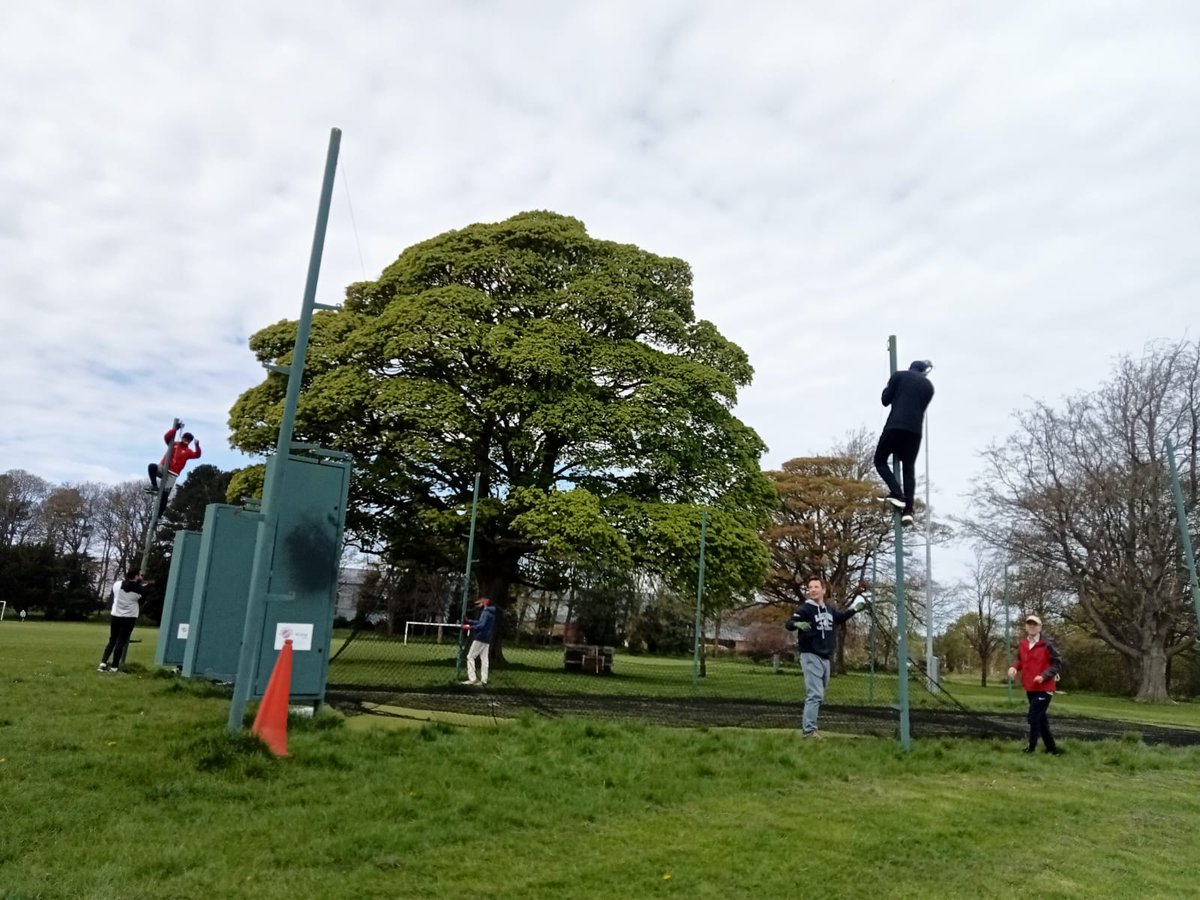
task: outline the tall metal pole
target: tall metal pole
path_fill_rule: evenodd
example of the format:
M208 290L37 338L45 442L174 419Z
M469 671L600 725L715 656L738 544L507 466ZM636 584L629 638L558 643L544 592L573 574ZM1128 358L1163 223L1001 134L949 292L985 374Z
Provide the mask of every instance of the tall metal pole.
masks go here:
M1168 438L1165 443L1181 541L1184 564L1189 574L1190 590L1197 618L1198 635L1200 633L1200 585L1197 578L1197 571L1180 479L1175 455L1173 442Z
M161 504L162 485L160 485L159 491L153 495L150 521L147 529L140 566L140 570L145 576L149 563L153 541L156 532L159 516L158 511Z
M704 584L706 528L707 510L702 510L700 542L695 623L695 633L693 667L693 686L697 686L700 673L700 644L703 639L702 630L703 624L702 603Z
M164 462L160 467L159 476L159 486L153 497L150 522L146 534L140 565L140 570L145 577L149 563L153 542L160 516L159 512L163 504L163 496L166 489L167 477L169 473L173 443L168 443L166 453L163 458Z
M1009 567L1006 559L1004 569L1003 592L1003 599L1005 610L1005 662L1007 663L1014 658L1011 642L1011 632L1008 578ZM1013 679L1008 677L1006 668L1007 702L1011 705L1013 698Z
M868 609L869 621L869 667L868 702L874 701L876 648L875 639L876 631L874 605L877 595L877 559L880 546L878 542L872 557L871 592L872 606Z
M934 587L931 556L932 536L932 515L930 477L930 463L928 413L926 413L924 430L925 460L925 514L926 518L925 539L926 574L926 600L927 604L926 627L926 670L931 690L940 690L940 669L935 659L934 648Z
M911 748L908 684L907 618L904 577L903 528L900 511L893 509L893 521L895 549L897 628L899 729L901 748L907 751ZM897 347L895 335L890 335L888 341L890 374L897 372ZM893 454L892 467L896 478L901 477L899 457Z
M461 621L467 618L469 589L474 556L473 552L476 526L481 473L477 473L474 480L473 494L466 562L464 573L461 606ZM463 655L462 651L465 638L465 630L459 628L458 652L456 656L455 678L456 682L460 676Z
M282 489L286 464L291 448L313 314L316 304L316 294L340 146L341 130L333 127L330 135L318 210L300 316L291 364L287 366L272 366L272 370L289 377L275 455L267 469L251 573L251 579L237 673L228 720L228 730L241 730L245 707L257 675L257 665L271 571L272 555L279 521L278 498Z

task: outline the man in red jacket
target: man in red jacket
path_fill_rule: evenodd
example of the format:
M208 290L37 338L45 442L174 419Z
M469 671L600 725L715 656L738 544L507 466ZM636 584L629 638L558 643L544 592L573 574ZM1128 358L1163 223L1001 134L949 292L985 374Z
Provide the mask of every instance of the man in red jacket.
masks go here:
M1034 753L1040 736L1046 752L1057 756L1059 752L1048 723L1048 710L1062 666L1061 656L1053 643L1042 634L1042 623L1037 615L1028 615L1025 621L1026 637L1019 643L1018 658L1008 670L1008 678L1015 678L1019 671L1029 703L1028 721L1029 725L1029 743L1023 752Z
M165 512L170 494L178 477L189 460L201 458L200 442L190 432L184 432L179 441L175 440L176 434L184 425L177 417L171 428L165 433L164 440L168 448L159 464L152 463L147 466L152 492L159 492L158 478L162 476L162 489L158 515L161 517ZM195 450L190 446L194 440Z

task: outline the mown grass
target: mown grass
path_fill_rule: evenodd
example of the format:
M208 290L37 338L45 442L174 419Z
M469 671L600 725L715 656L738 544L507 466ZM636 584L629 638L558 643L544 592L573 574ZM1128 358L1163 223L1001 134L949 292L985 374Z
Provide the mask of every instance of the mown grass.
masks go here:
M438 722L391 731L384 720L349 729L335 712L292 722L288 758L274 759L254 739L224 732L229 699L223 690L151 672L152 640L134 646L129 675L105 676L93 672L106 633L99 627L2 623L0 634L0 898L14 898L575 897L1025 897L1174 897L1194 894L1193 852L1200 835L1200 749L1148 748L1132 741L1066 745L1065 757L1024 756L1014 744L990 741L918 740L908 755L887 740L848 737L803 743L791 732L668 729L646 725L524 718L506 727L457 728Z

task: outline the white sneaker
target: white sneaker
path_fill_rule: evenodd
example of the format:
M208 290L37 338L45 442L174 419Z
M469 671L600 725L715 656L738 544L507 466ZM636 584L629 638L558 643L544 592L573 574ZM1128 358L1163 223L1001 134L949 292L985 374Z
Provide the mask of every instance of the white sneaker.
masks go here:
M466 685L474 685L478 683L474 680L466 680L462 682L461 683L461 684Z
M99 672L104 672L108 671L108 666L106 663L102 662L98 665L97 670Z
M894 507L894 508L903 510L906 502L901 498L890 494L888 495L878 497L879 502L887 503Z
M110 667L108 670L109 672L115 674L119 672L118 668L114 666L115 667Z

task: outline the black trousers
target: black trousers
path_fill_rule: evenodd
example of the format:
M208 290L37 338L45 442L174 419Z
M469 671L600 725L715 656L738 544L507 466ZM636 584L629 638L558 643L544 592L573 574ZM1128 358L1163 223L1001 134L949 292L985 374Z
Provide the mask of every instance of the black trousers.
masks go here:
M1036 748L1040 736L1046 750L1052 752L1056 750L1056 744L1050 729L1048 719L1048 708L1053 697L1053 693L1044 691L1026 691L1029 704L1028 720L1029 726L1029 745L1030 749Z
M110 635L102 657L102 662L109 663L111 654L111 666L116 669L123 663L136 621L136 617L128 617L110 616Z
M161 476L164 482L162 490L158 516L162 517L167 509L169 498L177 476L169 471L163 476L158 463L149 463L148 472L152 488L158 490L158 480Z
M875 452L874 461L875 467L891 493L904 499L906 512L913 512L916 486L915 463L920 447L922 436L918 433L897 429L886 429L881 435ZM898 483L890 465L890 458L894 453L900 460L903 478L903 487Z

